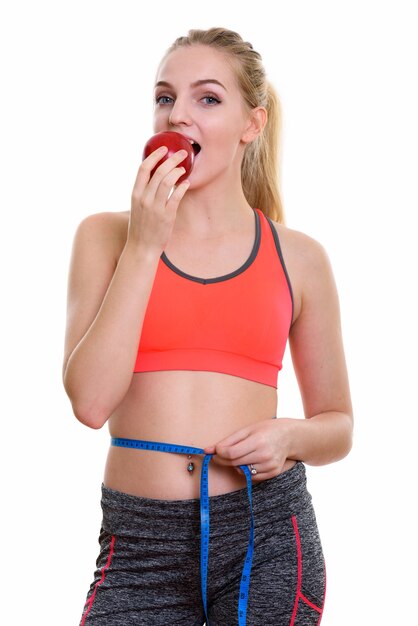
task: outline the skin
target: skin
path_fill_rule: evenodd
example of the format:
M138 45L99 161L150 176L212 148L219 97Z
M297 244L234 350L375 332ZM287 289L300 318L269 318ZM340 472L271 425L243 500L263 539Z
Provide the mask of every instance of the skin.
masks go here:
M330 463L345 457L352 445L353 415L341 331L338 295L329 259L321 244L303 233L275 223L294 296L294 313L289 336L291 355L303 402L304 416L277 416L277 390L270 386L222 373L201 371L167 371L134 373L124 396L108 417L109 433L114 436L169 442L200 447L214 456L210 465L209 492L213 496L246 487L245 477L237 465L253 463L259 472L251 479L256 482L271 478L291 468L298 459L315 466ZM245 148L264 128L268 115L263 107L247 111L232 70L221 53L205 46L195 46L174 51L161 64L155 80L170 83L155 89L154 131L175 130L195 139L202 146L187 185L178 185L172 196L178 203L173 224L167 228L164 250L169 259L186 273L207 278L224 275L240 267L249 256L254 240L254 217L241 188L240 167ZM139 451L110 447L103 482L111 488L145 497L167 499L198 498L200 493L200 472L202 457L193 457L195 471L189 475L186 456L149 451ZM71 276L88 266L96 281L85 287L85 298L91 298L91 320L96 313L117 263L126 252L128 240L140 242L142 230L132 225L131 212L97 214L91 216L86 225L98 242L100 253L93 254L91 243L83 258L74 255L69 283L69 303L77 297ZM149 172L156 162L151 157L140 167L133 194L138 200L159 192L157 173L149 182ZM68 322L64 370L78 338ZM165 176L182 174L180 155L163 167ZM215 78L227 89L213 83L191 87L196 80ZM159 257L161 241L153 242ZM149 218L143 210L142 225ZM103 268L107 261L109 270L106 276ZM101 271L103 284L97 285Z

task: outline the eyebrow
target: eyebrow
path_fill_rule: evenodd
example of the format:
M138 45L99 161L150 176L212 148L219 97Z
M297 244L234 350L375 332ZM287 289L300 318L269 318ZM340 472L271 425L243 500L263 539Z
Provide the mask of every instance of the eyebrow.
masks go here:
M226 91L227 91L226 87L220 82L218 80L214 79L201 79L194 82L189 86L193 87L196 87L205 84L211 83L216 84L220 86ZM169 82L165 81L158 81L155 86L156 87L162 86L170 88L174 88L173 87Z

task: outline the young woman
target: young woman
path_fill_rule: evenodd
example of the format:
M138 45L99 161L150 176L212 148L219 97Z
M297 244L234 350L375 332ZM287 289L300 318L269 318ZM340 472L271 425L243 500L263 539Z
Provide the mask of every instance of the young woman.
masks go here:
M174 130L198 144L193 170L187 181L179 183L185 152L177 152L152 171L166 153L165 147L153 152L140 164L129 211L88 215L75 233L68 283L68 313L62 378L76 418L90 428L101 428L107 421L112 439L102 485L100 551L80 622L83 626L158 625L265 626L318 625L322 617L325 594L325 565L311 497L306 487L305 464L322 465L342 459L351 449L353 416L340 324L338 297L328 256L321 244L304 233L286 228L276 178L280 103L265 74L260 55L235 32L216 27L206 31L193 30L173 43L160 63L155 83L154 132ZM277 380L288 339L306 418L277 417Z

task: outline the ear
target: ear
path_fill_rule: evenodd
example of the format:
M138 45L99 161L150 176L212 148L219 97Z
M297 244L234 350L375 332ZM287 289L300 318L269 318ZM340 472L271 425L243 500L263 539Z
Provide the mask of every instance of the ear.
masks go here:
M242 143L249 143L253 141L262 131L264 127L267 122L267 112L266 108L260 106L255 108L250 111L247 125L241 138Z

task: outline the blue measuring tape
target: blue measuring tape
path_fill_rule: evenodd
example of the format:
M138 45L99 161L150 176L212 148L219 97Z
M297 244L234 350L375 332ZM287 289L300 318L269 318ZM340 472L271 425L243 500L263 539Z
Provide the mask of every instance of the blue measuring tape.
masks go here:
M203 449L189 446L133 439L116 438L111 437L111 445L123 447L184 454L204 454L204 458L201 472L200 495L201 546L201 558L200 567L202 596L207 626L210 626L207 614L207 577L210 522L208 485L208 466L214 454L205 454ZM252 503L252 481L250 471L246 465L238 466L245 472L251 516L249 543L241 577L238 607L238 626L245 626L252 561L254 546L254 523Z

